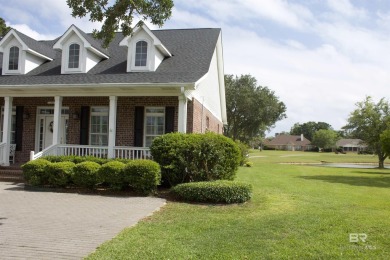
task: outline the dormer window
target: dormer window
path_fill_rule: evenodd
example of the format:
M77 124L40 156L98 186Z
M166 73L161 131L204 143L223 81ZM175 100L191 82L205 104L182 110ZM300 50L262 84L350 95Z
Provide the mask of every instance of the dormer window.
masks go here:
M147 51L148 45L146 41L140 41L136 43L135 63L135 66L140 67L145 67L147 64Z
M69 55L68 64L68 68L72 69L79 68L80 50L80 45L75 43L69 46Z
M9 60L8 69L11 70L18 70L19 66L19 48L15 46L14 46L10 48L9 56Z

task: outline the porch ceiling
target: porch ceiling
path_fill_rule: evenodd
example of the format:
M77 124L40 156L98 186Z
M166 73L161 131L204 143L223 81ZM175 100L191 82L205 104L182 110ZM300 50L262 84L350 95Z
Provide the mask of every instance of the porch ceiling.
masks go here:
M115 84L105 85L101 84L87 85L34 85L12 86L0 86L0 96L4 97L8 96L13 97L28 97L59 96L176 96L180 95L183 87L187 90L194 90L195 83L187 84L170 83L172 84L139 84L135 85L123 84Z

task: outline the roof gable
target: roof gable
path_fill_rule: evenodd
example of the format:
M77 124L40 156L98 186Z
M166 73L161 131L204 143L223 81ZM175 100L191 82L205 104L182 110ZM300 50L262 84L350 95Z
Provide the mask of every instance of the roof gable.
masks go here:
M56 42L53 47L55 49L63 49L63 46L67 41L72 34L76 34L84 44L84 47L93 52L99 56L103 58L109 58L108 53L108 51L101 46L101 44L90 35L87 34L80 29L74 25L71 25L68 29Z
M142 31L144 31L153 41L154 46L158 49L159 49L162 54L167 57L171 57L172 55L169 51L162 43L158 37L145 25L138 27L134 30L133 35L127 36L118 44L121 46L128 46L131 39L135 37L136 35Z
M46 45L44 42L37 41L34 39L14 29L11 29L3 38L0 42L0 52L4 52L4 48L11 39L14 38L21 44L22 48L22 50L27 51L32 54L41 58L43 58L50 61L54 59L56 54L54 50Z

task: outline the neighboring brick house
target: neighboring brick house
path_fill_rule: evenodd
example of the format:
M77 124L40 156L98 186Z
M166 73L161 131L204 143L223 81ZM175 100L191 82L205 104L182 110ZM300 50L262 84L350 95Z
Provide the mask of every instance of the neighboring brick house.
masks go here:
M145 26L137 28L132 36L125 37L119 32L106 50L99 41L73 25L60 37L50 41L37 41L13 29L6 34L0 42L0 92L1 120L0 164L9 165L9 155L11 144L16 144L16 162L22 162L51 154L88 154L112 157L137 158L148 154L148 148L155 137L170 132L205 132L206 130L221 133L226 122L226 112L221 29L150 30Z
M313 147L311 144L310 140L306 139L303 135L294 135L280 134L275 136L276 137L271 140L266 140L264 143L265 147L266 147L277 150L298 151L307 151L312 149Z
M360 139L341 139L336 142L336 147L340 148L341 147L344 153L345 152L359 152L367 150L367 145Z

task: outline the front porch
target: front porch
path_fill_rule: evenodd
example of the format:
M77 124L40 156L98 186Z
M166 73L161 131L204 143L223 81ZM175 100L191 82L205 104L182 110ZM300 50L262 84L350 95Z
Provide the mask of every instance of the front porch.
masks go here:
M1 121L0 165L10 166L10 150L11 144L16 144L15 162L19 164L48 155L67 155L94 156L104 158L142 159L151 158L149 147L154 138L165 133L177 131L186 133L187 123L187 107L191 102L180 96L105 96L87 97L83 96L25 97L5 97L0 104L2 108Z

